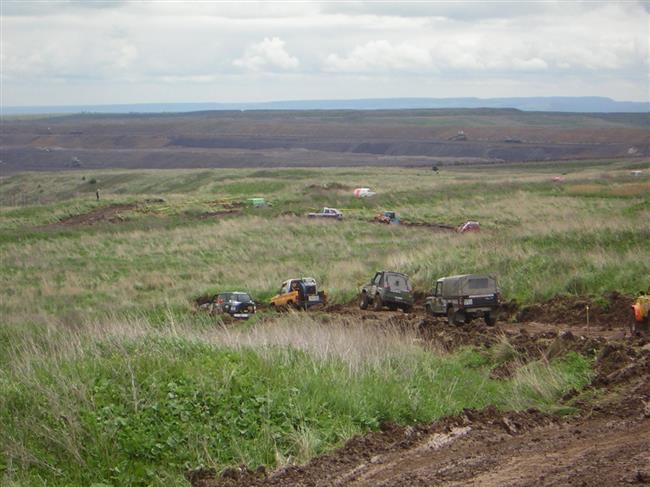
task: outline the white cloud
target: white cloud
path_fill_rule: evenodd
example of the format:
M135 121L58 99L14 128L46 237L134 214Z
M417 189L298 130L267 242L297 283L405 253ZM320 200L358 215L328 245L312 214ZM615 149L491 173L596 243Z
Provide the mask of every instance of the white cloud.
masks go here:
M271 70L295 70L300 64L298 59L287 52L285 48L285 42L276 36L272 38L266 38L262 41L248 47L242 57L233 61L233 65L254 71Z
M230 2L137 2L115 1L81 2L53 0L49 2L4 2L0 44L4 104L73 104L82 94L98 103L152 101L209 101L258 100L261 92L268 98L390 96L500 96L505 88L515 87L521 95L594 94L617 98L648 99L650 59L650 14L645 2L573 2L555 1L520 4L508 2L272 2L242 3Z
M431 56L427 50L411 44L405 43L394 45L385 40L377 40L355 47L346 57L335 54L328 55L325 61L325 69L330 71L351 72L362 72L388 70L418 71L431 67Z

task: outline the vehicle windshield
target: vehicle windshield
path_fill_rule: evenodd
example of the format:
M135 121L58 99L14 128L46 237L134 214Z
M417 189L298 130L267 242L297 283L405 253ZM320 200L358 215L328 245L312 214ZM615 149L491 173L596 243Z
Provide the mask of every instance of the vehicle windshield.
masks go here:
M411 291L411 286L409 281L407 277L403 275L397 274L386 274L385 278L386 278L387 283L391 290L407 291Z
M250 302L251 300L250 296L248 294L244 293L235 293L231 296L234 301L243 302Z

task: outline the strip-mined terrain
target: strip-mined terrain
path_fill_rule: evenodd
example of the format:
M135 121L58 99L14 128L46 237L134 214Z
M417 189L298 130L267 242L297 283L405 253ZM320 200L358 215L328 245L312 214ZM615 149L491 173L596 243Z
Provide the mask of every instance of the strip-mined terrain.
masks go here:
M588 114L525 112L512 109L441 109L437 110L315 111L222 111L179 114L81 115L3 119L0 137L0 171L5 173L29 170L125 168L293 167L361 166L425 166L449 164L616 158L635 158L650 155L649 117L647 113L625 114Z

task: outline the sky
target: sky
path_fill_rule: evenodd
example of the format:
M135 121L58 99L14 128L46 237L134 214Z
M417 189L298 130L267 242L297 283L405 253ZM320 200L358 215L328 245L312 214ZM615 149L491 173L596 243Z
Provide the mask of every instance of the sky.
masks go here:
M541 2L358 2L91 1L26 1L0 0L0 104L9 106L198 102L251 102L281 100L419 97L608 96L616 100L650 101L650 1L588 2L553 1Z

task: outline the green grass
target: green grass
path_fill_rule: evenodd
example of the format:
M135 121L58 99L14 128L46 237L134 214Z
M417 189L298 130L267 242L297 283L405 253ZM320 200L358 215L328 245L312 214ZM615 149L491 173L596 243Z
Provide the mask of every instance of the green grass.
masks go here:
M349 302L378 268L408 272L417 290L425 293L440 276L469 272L496 273L505 298L531 304L562 294L600 296L612 290L632 295L647 284L650 266L650 198L647 174L632 179L628 162L598 161L595 166L569 162L565 184L551 182L556 167L458 169L440 172L403 168L236 170L102 171L21 174L0 179L0 316L0 480L7 485L184 485L183 471L203 465L219 468L240 464L273 466L304 461L388 420L404 424L426 421L471 407L494 405L503 409L539 408L557 412L558 399L569 389L580 389L590 378L590 359L574 355L523 365L509 381L493 381L488 375L499 359L472 349L453 354L425 351L408 332L391 335L356 322L322 324L312 313L275 317L267 314L223 331L216 319L195 311L194 298L230 289L249 291L257 301L267 301L288 277L313 275L334 302ZM372 215L385 209L395 209L403 219L457 225L469 219L480 220L483 232L472 235L435 232L428 228L371 224ZM120 214L121 222L57 227L56 223L71 216L89 214L111 204L135 204ZM270 209L245 208L228 218L204 218L250 196L265 197L274 204ZM311 221L301 216L320 206L337 206L345 212L344 222ZM350 193L357 186L370 186L378 192L375 198L358 200ZM96 179L103 199L96 203L91 179Z
M0 376L0 419L3 425L0 437L4 455L0 469L16 485L89 485L99 482L111 485L184 485L183 474L187 469L208 466L220 469L230 465L271 466L305 461L336 446L354 435L378 428L386 420L410 425L461 412L463 408L493 405L503 409L551 408L558 397L572 389L583 387L590 378L590 361L574 354L549 363L531 363L510 381L490 380L491 361L478 351L466 350L450 355L431 354L394 336L367 357L353 363L345 356L322 356L297 347L219 346L185 338L146 336L119 340L103 339L93 342L77 336L79 348L61 355L55 348L64 347L56 333L48 344L33 345L24 365L10 365ZM355 357L364 354L363 345L357 344ZM328 343L311 341L310 346L329 347Z

